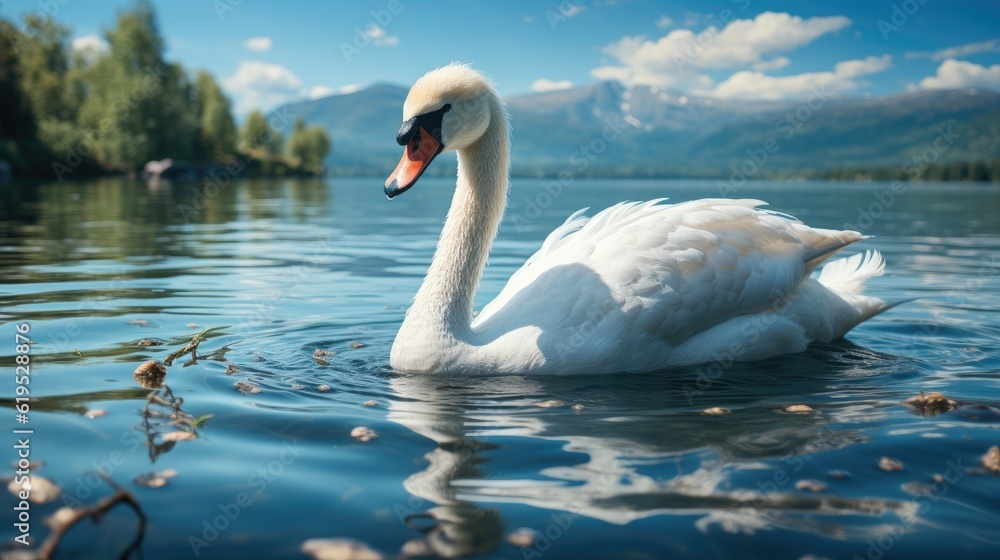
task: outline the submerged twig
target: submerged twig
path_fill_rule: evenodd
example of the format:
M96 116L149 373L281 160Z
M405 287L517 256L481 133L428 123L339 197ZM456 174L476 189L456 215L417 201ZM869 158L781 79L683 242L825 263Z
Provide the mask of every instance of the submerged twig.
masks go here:
M174 395L168 385L163 385L161 389L152 392L148 395L146 405L141 413L143 417L142 428L146 436L149 449L150 459L154 462L160 454L170 451L179 440L186 439L196 439L196 429L202 425L211 415L202 416L197 418L182 409L184 399ZM174 436L170 438L163 437L162 429L164 425L192 435L184 438ZM161 444L155 441L157 435L161 435ZM169 410L169 412L157 408L158 406Z
M83 519L90 517L96 522L100 522L104 514L120 503L124 503L135 511L139 520L139 526L137 536L130 546L119 555L119 559L127 559L140 545L144 537L147 519L138 502L130 493L119 486L102 472L98 470L98 474L116 491L112 495L98 500L93 506L74 508L64 508L58 511L69 510L52 525L52 531L38 549L36 557L40 560L47 560L51 558L62 538L71 527Z
M174 360L185 355L186 354L191 353L193 360L197 360L197 351L198 345L206 339L209 333L227 327L216 327L212 328L206 329L193 336L191 341L179 350L168 355L164 360L164 365L171 366Z

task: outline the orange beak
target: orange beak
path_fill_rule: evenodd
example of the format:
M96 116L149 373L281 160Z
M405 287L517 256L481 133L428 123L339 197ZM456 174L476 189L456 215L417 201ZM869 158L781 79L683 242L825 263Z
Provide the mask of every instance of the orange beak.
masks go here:
M421 126L405 146L403 155L398 165L386 181L384 191L387 197L391 199L407 190L413 186L435 157L441 152L443 145L431 134L425 128Z

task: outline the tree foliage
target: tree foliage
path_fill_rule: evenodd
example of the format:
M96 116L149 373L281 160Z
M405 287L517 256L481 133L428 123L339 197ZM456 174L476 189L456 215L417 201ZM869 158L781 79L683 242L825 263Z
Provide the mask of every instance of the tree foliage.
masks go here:
M241 134L241 147L248 152L258 152L271 155L279 154L282 150L283 138L280 132L269 126L265 116L259 110L254 110L246 118Z
M198 121L199 135L199 142L198 151L202 159L221 161L229 159L233 156L236 145L237 130L231 112L231 103L224 95L212 76L207 72L199 71L196 78L194 94L194 105Z
M297 119L288 143L289 155L299 160L304 167L311 168L319 168L323 167L323 161L330 152L331 147L329 137L322 127L316 126L306 127L303 119Z
M149 0L139 0L130 8L119 13L115 25L103 33L108 47L75 53L70 43L71 31L47 17L28 14L20 26L0 17L0 159L11 159L18 169L37 172L46 168L60 176L82 165L96 169L134 171L150 160L166 158L204 162L228 162L237 155L237 148L257 163L246 169L300 171L299 165L318 170L329 151L329 139L320 129L301 129L294 158L282 157L283 138L258 110L250 114L241 132L237 130L231 103L213 77L203 70L192 77L179 65L164 60L164 42L153 7Z

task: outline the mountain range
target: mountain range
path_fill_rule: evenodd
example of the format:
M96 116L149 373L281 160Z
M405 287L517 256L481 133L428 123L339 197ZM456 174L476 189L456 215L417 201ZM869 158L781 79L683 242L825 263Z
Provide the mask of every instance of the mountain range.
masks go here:
M626 87L617 82L605 81L572 89L507 97L512 123L512 170L515 175L553 176L565 171L577 176L603 175L728 177L737 169L765 175L792 171L866 167L903 168L918 158L918 163L1000 160L1000 93L985 89L912 91L882 98L836 98L816 89L807 99L794 102L727 100L703 97L647 86ZM395 141L407 88L380 83L363 90L285 105L275 111L326 127L334 146L327 163L334 174L383 174L393 170L402 150ZM438 174L454 172L454 157L444 158L430 169Z

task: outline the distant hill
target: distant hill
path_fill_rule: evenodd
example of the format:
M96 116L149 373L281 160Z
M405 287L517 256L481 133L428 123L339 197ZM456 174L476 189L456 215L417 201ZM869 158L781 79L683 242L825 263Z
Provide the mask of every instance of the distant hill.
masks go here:
M616 82L601 82L577 88L507 98L512 117L513 139L512 167L516 175L554 175L565 169L576 175L618 175L729 176L732 167L770 148L761 176L792 170L822 170L849 167L902 167L909 158L925 154L940 163L1000 159L1000 93L983 89L909 92L882 98L847 98L791 102L718 100L645 86L626 87ZM325 127L333 139L333 153L328 162L336 174L381 174L392 170L401 152L395 141L407 88L382 84L357 92L287 105L277 110ZM931 151L940 132L951 130L947 150ZM436 165L436 173L451 173L455 162L452 157Z

